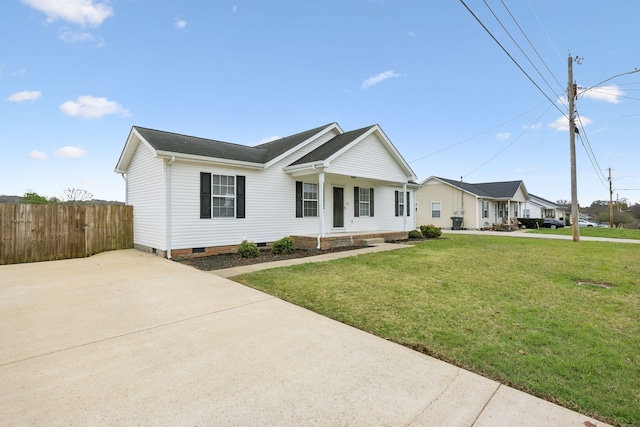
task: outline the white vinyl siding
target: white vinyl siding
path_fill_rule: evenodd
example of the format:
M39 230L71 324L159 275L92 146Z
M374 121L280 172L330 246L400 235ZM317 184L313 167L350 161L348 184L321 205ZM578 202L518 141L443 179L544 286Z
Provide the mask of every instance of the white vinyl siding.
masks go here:
M403 171L395 160L390 155L390 153L374 133L368 136L353 147L331 162L327 172L350 176L401 183L407 180L406 172Z
M134 243L140 245L161 250L166 250L165 231L165 196L164 187L165 177L163 160L156 158L147 146L141 143L137 147L127 172L127 202L134 207Z

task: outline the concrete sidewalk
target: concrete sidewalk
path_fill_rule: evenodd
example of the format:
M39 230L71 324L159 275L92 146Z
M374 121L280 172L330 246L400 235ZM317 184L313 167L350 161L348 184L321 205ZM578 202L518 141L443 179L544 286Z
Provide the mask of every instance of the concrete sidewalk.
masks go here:
M213 274L131 249L104 253L89 258L18 265L0 266L0 419L5 426L167 425L468 426L515 426L536 425L565 426L606 425L592 419L321 316Z

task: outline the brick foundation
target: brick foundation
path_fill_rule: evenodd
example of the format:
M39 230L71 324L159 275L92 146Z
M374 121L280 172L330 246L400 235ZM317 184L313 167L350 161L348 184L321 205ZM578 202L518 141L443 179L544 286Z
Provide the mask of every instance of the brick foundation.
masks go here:
M340 247L363 246L366 244L365 239L382 238L386 241L401 240L408 238L408 232L386 232L384 233L356 234L349 235L329 236L321 239L321 250L327 250ZM177 259L191 258L222 254L227 253L237 253L239 245L233 245L193 248L172 249L171 254L172 258ZM295 243L297 249L306 250L317 249L317 237L305 236L291 236ZM268 242L265 246L260 247L260 250L271 250L272 242ZM158 254L161 256L167 256L164 252Z

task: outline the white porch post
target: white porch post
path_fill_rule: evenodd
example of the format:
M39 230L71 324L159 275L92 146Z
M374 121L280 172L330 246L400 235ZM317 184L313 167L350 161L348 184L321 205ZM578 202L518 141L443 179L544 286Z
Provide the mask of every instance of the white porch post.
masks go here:
M511 202L512 201L508 200L507 205L507 224L511 223L511 210L510 212L511 206Z
M319 215L319 229L318 246L319 250L321 246L320 238L325 236L324 222L325 218L324 187L324 182L325 174L321 169L319 172L318 197L318 201L319 207L318 205Z

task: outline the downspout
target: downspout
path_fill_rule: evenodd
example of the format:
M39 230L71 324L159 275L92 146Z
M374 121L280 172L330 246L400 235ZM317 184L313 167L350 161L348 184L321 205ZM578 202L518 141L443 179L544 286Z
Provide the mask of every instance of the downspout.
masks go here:
M125 183L125 205L128 205L128 180L125 174L126 173L121 173L121 177L122 177Z
M166 215L166 237L167 259L171 259L171 194L171 164L175 162L175 156L172 156L167 165L167 177L165 186L166 196L165 217Z
M319 174L318 193L318 198L319 222L319 233L317 237L317 250L321 249L321 238L324 237L324 176L324 172L317 169L315 164L312 167L315 172Z
M476 216L476 229L480 231L480 224L482 212L481 199L477 196L475 196L476 213L475 218Z

